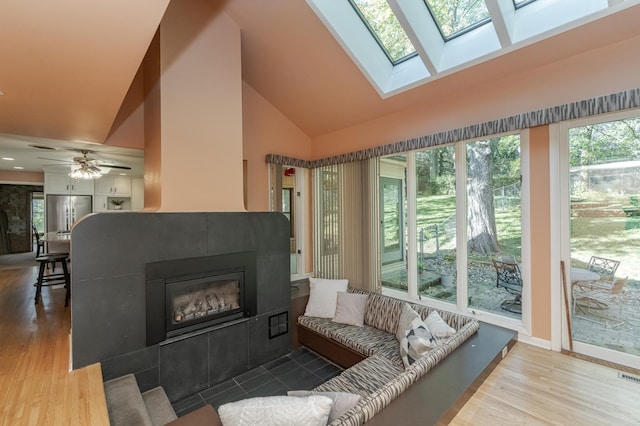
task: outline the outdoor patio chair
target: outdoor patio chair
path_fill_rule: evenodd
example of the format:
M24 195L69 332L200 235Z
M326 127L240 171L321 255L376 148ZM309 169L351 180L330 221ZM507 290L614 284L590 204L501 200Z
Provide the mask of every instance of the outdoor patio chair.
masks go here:
M600 280L594 281L588 284L596 284L602 286L606 286L610 289L613 285L615 281L615 274L620 264L620 261L596 256L591 256L587 269L600 275Z
M627 281L628 277L624 278L614 278L611 286L599 286L597 282L585 287L574 295L574 314L578 317L593 322L605 325L611 327L617 327L625 322L618 318L613 318L605 312L609 309L613 296L621 294ZM590 316L581 315L577 315L578 310L583 314L587 314Z
M492 263L496 271L496 286L504 288L508 293L514 296L513 299L508 299L501 302L501 308L509 312L522 314L521 313L522 280L519 265L514 262L507 262L500 260L492 259Z

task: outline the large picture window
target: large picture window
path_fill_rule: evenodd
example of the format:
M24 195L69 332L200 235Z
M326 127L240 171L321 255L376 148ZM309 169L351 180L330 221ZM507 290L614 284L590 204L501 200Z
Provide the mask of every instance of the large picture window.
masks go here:
M465 311L518 321L522 319L523 298L526 299L523 251L521 146L520 133L409 152L404 156L382 157L380 183L381 197L380 214L383 222L381 242L393 237L394 256L390 256L391 245L381 245L382 273L382 288L397 297L399 290L409 299L431 300L436 304L450 305L448 309ZM404 230L404 241L396 241L400 230ZM406 202L401 202L398 197L406 192ZM399 206L406 210L397 212Z

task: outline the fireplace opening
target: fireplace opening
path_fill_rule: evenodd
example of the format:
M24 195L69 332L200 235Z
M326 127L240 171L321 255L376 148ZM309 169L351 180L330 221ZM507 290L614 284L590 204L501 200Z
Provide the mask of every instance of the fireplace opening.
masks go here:
M222 318L226 321L243 316L244 297L242 291L244 284L244 273L239 271L234 273L212 276L191 280L167 281L165 288L166 292L166 312L165 316L167 333L169 337L173 335L173 331L196 324L214 321L218 318Z
M230 254L156 262L147 265L147 344L151 345L176 336L219 324L255 315L256 302L255 256L252 251Z

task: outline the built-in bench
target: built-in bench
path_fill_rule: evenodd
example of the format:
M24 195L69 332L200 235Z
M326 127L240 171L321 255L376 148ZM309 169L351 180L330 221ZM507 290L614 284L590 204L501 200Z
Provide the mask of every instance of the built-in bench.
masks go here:
M359 394L362 398L359 404L331 423L335 425L383 424L398 423L398 417L388 415L386 411L408 411L399 417L403 419L402 424L435 424L443 419L451 418L483 381L516 341L516 332L484 324L480 333L480 324L473 319L457 314L441 311L440 315L456 333L439 342L437 346L406 368L400 358L398 342L394 333L404 301L357 290L349 290L369 294L364 328L334 323L328 318L298 317L297 336L301 343L347 369L342 374L314 389L320 392L347 392ZM416 305L411 305L424 319L433 312L432 308ZM425 400L429 401L428 408L423 410ZM425 393L432 394L433 399L425 398ZM406 401L411 401L417 405L409 406ZM445 367L438 368L442 362Z

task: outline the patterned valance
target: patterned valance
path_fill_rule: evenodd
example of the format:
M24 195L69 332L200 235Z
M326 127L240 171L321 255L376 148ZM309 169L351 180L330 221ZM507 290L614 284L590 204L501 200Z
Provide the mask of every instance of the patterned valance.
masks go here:
M304 168L314 168L314 162L309 160L304 160L280 155L272 154L268 154L266 157L266 161L267 163L297 167Z
M512 116L469 126L366 149L311 161L276 155L271 154L267 155L266 162L271 163L299 167L312 168L357 161L441 145L465 140L481 138L497 134L586 117L640 107L640 89L634 89L617 93Z

